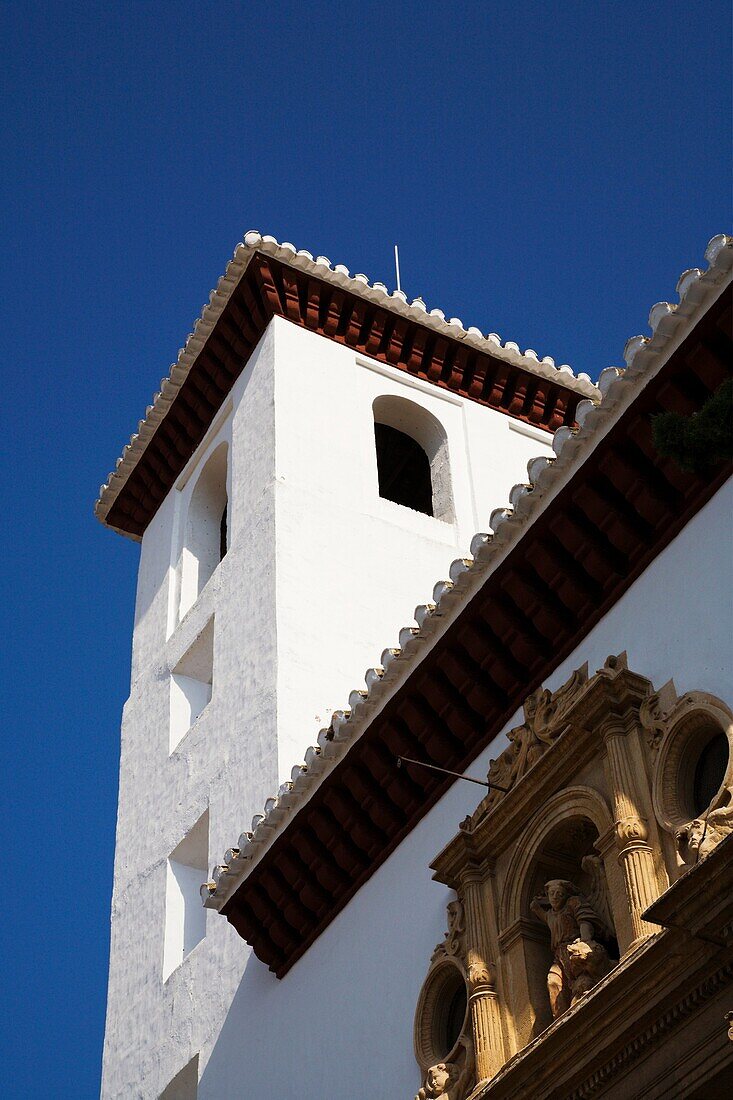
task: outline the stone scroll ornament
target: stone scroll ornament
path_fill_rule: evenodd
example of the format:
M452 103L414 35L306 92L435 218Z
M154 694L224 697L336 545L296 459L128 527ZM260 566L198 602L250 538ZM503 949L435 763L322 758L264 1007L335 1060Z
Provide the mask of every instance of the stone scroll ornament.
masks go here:
M442 942L437 945L431 957L431 963L442 956L448 956L461 959L465 956L465 919L462 903L458 900L452 900L447 906L448 929Z
M553 878L545 884L545 894L537 896L530 905L532 912L547 925L550 931L553 960L547 976L547 988L553 1018L557 1018L595 985L611 968L612 964L607 951L601 940L610 938L610 931L604 919L571 881Z

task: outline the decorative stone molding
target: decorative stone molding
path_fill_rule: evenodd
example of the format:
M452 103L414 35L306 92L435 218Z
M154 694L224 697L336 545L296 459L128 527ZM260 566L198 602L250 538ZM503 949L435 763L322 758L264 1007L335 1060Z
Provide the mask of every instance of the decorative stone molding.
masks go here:
M441 1066L460 1065L462 1070L473 1066L468 1005L469 992L467 982L465 924L464 906L460 898L455 898L447 904L447 930L444 938L433 951L428 972L421 990L416 1010L413 1035L416 1060L425 1078L423 1093L425 1097L440 1096L442 1093L431 1093L428 1078L431 1070ZM450 1034L451 1014L455 1015L457 1005L460 1009L461 997L464 1002L463 1018L455 1035Z
M733 963L729 963L701 983L629 1042L611 1059L600 1067L596 1068L588 1078L568 1096L568 1100L586 1100L597 1093L631 1063L639 1059L651 1044L659 1044L665 1033L682 1023L719 991L729 986L733 977Z
M662 828L674 835L696 817L690 799L691 774L699 751L716 731L724 732L729 744L728 763L717 794L710 807L722 796L726 788L733 786L733 713L723 701L707 693L692 691L679 698L671 682L649 700L649 705L640 711L640 718L648 734L656 743L658 751L655 768L652 795L655 816Z
M646 739L652 754L656 754L667 728L669 715L678 697L672 680L669 682L642 702L639 712L640 721L646 733Z
M733 1053L723 1025L733 989L733 837L728 837L703 861L678 879L644 915L660 929L617 965L565 1013L506 1062L500 1071L471 1094L471 1100L511 1100L527 1096L535 1100L613 1098L639 1093L655 1100L669 1096L698 1095L722 1096L721 1077L733 1069Z
M524 705L524 724L509 733L509 747L489 766L489 780L505 790L491 790L432 864L437 879L456 890L463 903L466 975L477 1080L503 1078L508 1059L575 1014L577 1007L607 988L619 967L625 974L643 947L659 935L658 926L645 917L679 872L667 818L660 819L657 803L669 804L673 769L684 767L687 740L705 717L708 740L713 718L719 730L732 714L718 699L692 692L679 701L671 680L658 692L649 680L628 668L626 653L611 656L592 678L584 664L556 691L534 691ZM733 828L733 782L723 786L700 822L679 811L677 819L700 860Z
M444 939L435 948L431 957L431 963L444 956L463 960L465 956L465 920L463 906L458 898L448 903L447 910L448 927Z
M502 790L492 789L482 802L471 820L473 824L502 800L507 792L513 787L543 754L562 730L564 714L588 680L587 663L573 673L562 687L553 693L544 688L539 688L528 697L523 706L525 723L508 733L509 745L496 760L491 760L487 778L489 782Z

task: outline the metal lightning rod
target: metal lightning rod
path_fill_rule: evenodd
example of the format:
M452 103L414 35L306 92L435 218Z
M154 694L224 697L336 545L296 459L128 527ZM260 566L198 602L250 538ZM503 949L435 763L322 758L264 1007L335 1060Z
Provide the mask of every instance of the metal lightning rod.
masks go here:
M490 789L497 790L503 793L508 793L508 789L489 782L484 780L464 775L424 762L419 761L409 758L397 756L397 767L401 767L405 764L410 764L429 769L442 774L448 775L486 787Z
M400 269L399 262L399 257L398 246L396 243L394 246L395 267L396 271L396 282L397 290L401 291Z

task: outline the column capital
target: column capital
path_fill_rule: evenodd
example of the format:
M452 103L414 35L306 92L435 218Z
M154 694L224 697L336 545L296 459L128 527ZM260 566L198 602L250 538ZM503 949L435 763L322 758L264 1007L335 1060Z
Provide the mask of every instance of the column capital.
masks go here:
M469 987L469 992L471 997L486 992L496 992L496 987L497 977L496 968L493 963L483 963L478 961L474 961L469 964L467 971L467 979Z
M626 738L632 731L635 727L635 723L625 720L625 716L621 714L611 712L604 716L598 724L597 729L606 745L610 740L617 738Z
M459 884L462 890L466 890L473 885L481 885L493 876L494 867L493 862L487 859L470 859L461 870L458 877Z
M618 819L614 824L616 842L621 852L633 848L649 848L648 842L649 832L646 820L634 815Z

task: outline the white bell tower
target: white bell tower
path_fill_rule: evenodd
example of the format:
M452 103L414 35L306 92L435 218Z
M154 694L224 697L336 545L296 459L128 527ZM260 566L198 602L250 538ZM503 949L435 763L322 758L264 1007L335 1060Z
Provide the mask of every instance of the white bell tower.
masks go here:
M276 242L248 234L182 354L97 504L102 522L141 539L130 696L124 708L103 1098L192 1098L249 958L249 949L223 919L203 909L198 892L212 862L302 761L307 748L380 658L457 558L469 556L473 533L488 529L491 510L504 505L531 458L552 454L549 431L594 389L562 368L425 311L425 307ZM400 354L393 353L395 333L403 333Z

